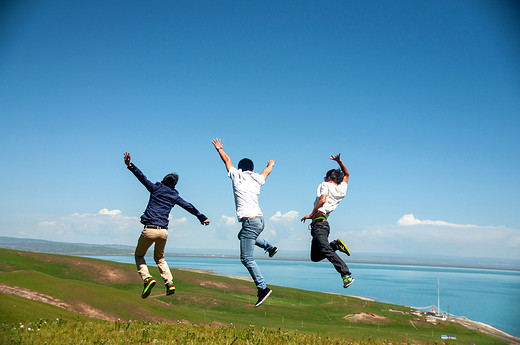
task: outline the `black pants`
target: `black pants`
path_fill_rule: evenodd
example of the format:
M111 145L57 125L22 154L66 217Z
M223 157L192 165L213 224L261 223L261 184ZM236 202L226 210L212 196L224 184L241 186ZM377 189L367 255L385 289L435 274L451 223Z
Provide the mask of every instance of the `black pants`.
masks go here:
M332 263L337 271L343 276L351 274L346 264L335 252L338 248L333 248L330 243L328 237L330 233L330 227L328 221L320 221L311 224L311 233L312 237L311 250L311 260L314 262L318 262L326 258Z

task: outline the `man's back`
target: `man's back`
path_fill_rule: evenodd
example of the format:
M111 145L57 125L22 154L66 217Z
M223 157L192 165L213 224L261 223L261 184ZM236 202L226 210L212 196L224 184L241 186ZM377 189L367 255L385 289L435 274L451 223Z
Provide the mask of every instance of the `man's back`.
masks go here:
M330 214L338 206L340 201L345 197L347 190L347 183L343 182L339 184L340 185L330 182L322 182L317 189L317 196L315 204L319 202L319 200L322 195L326 195L325 203L319 209L319 211L326 215Z
M233 189L237 215L239 219L246 217L259 217L263 216L262 212L260 208L258 198L260 193L261 187L265 182L265 176L249 171L244 171L231 167L228 174L233 183Z

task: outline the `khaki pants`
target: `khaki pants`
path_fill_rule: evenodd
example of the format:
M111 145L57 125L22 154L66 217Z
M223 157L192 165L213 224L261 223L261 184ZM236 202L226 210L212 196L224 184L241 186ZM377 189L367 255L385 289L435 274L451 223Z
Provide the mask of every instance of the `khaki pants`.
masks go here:
M159 228L158 229L145 227L140 236L135 252L135 259L138 271L143 281L149 277L151 277L144 257L147 251L152 244L155 243L154 250L154 259L160 272L161 276L166 284L173 282L173 278L164 256L164 251L168 235L167 229Z

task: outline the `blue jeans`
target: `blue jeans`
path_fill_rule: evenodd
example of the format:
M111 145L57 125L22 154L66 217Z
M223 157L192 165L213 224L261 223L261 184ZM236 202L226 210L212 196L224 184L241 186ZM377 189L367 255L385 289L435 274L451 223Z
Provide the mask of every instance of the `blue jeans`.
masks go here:
M264 228L264 221L262 217L259 217L242 220L242 227L238 235L238 239L240 240L240 259L242 263L248 270L257 288L261 290L266 288L266 284L258 266L255 261L253 255L255 245L267 251L271 251L274 247L268 242L258 237Z

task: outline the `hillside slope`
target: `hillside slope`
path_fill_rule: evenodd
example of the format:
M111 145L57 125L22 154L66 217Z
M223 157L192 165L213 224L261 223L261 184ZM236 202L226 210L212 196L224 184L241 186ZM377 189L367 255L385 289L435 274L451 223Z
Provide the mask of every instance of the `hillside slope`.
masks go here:
M134 265L116 263L94 259L0 249L0 323L5 324L58 318L81 320L96 319L115 322L139 321L177 325L204 325L263 328L267 330L291 330L316 335L347 339L357 342L369 338L388 342L405 341L419 343L439 343L441 334L457 335L457 340L449 343L462 343L495 344L506 343L499 339L464 327L454 322L444 322L433 324L410 314L409 308L340 295L327 294L274 286L272 296L260 308L254 308L256 290L251 282L208 274L172 269L178 293L172 296L165 296L165 289L158 283L149 298L142 300L140 294L142 285ZM157 269L151 266L151 273L159 278Z

